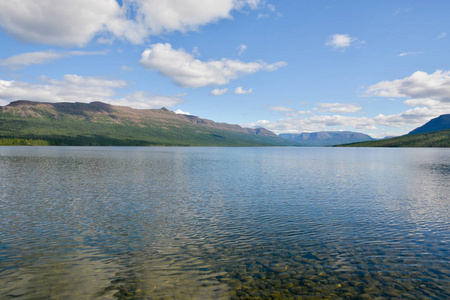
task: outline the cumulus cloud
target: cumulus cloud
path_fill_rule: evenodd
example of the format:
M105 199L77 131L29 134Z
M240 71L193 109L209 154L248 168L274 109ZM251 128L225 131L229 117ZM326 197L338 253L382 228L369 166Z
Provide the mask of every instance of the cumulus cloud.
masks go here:
M369 96L390 97L408 97L416 99L430 98L442 102L450 102L450 71L444 71L438 70L434 73L428 75L426 72L418 71L408 77L391 81L383 81L368 87L365 92L365 95Z
M157 35L164 32L196 30L200 26L226 18L231 18L232 10L241 10L245 8L256 9L260 8L260 0L122 0L121 5L115 0L83 0L71 1L49 0L44 1L26 0L17 0L15 1L3 1L0 13L0 24L7 32L23 41L64 46L84 46L96 35L107 35L100 40L110 40L110 36L122 38L134 43L142 43L150 35Z
M15 1L2 1L2 8L0 11L0 24L7 32L20 39L28 42L49 44L65 46L83 46L94 37L94 35L105 30L108 23L120 14L120 8L117 2L113 0L99 0L95 1L89 0L68 1L52 0L41 1L27 0L19 0Z
M105 51L100 52L78 51L57 51L50 50L46 51L30 52L16 55L4 59L0 59L0 66L15 70L31 65L36 64L42 64L46 63L66 57L76 56L95 55L103 55L108 53Z
M371 86L365 90L365 95L392 98L410 98L403 101L409 108L402 112L388 115L380 114L372 117L362 116L325 115L315 115L299 118L295 116L274 121L262 120L244 125L250 127L264 127L276 133L290 133L313 132L328 130L343 130L360 131L371 134L376 137L383 137L383 132L390 132L384 135L402 135L440 115L449 113L450 106L450 72L440 71L430 74L418 71L406 78L390 81L384 81ZM362 108L357 104L327 103L320 103L315 110L336 113L355 112ZM281 112L287 116L296 111L288 107L274 106L270 110Z
M44 83L38 84L16 81L8 81L0 80L0 99L12 101L12 100L25 99L40 101L45 101L56 102L67 101L72 102L77 101L81 102L102 101L114 96L114 88L124 88L128 86L126 82L122 80L108 80L96 77L85 77L68 74L61 81L53 79L43 78Z
M232 60L224 58L220 60L201 61L183 49L174 50L170 44L159 43L152 45L142 53L140 63L146 68L150 70L156 70L162 75L173 79L178 86L189 88L195 88L213 85L221 85L228 84L231 80L263 70L268 71L273 71L287 64L284 62L279 62L272 64L268 64L263 61L246 63L238 60Z
M159 108L163 106L172 107L179 103L184 102L181 95L168 96L160 95L154 95L147 92L139 91L127 94L121 94L116 90L130 87L127 82L122 80L112 80L99 77L85 77L77 75L69 74L64 76L62 80L59 80L43 77L41 83L32 83L17 81L10 81L0 80L0 99L3 103L18 100L29 100L45 102L81 102L88 103L94 101L101 101L110 104L128 106L136 108Z
M438 35L437 39L441 39L446 37L447 33L446 35L446 32L442 32L442 33Z
M244 125L250 127L263 127L277 133L290 133L313 132L329 130L345 130L369 132L379 132L380 128L388 127L400 134L404 134L417 127L422 125L432 119L449 111L444 108L437 108L417 107L398 114L386 115L380 114L372 118L366 117L354 117L338 115L326 116L328 115L319 115L306 118L286 118L277 120L272 122L264 120Z
M228 89L229 88L219 89L218 88L213 90L210 93L210 95L216 96L220 96L226 93L227 93Z
M420 98L418 99L409 99L404 101L404 104L408 105L406 106L415 107L424 106L432 108L439 108L448 107L448 104L441 102L440 101L427 98Z
M351 113L361 111L362 109L358 104L346 103L319 103L317 108L316 106L315 110L316 110L324 112L339 113Z
M243 87L239 86L241 87L237 87L234 91L234 94L248 94L252 93L253 89L251 88L247 90L244 90Z
M252 127L263 127L272 131L278 134L283 133L290 133L313 132L324 131L347 130L368 133L375 137L383 137L387 135L382 132L387 128L391 135L400 135L405 134L413 129L422 125L430 120L448 112L448 108L441 103L429 102L430 107L415 107L397 114L386 115L382 114L372 117L360 117L336 115L314 115L310 117L305 117L299 118L295 116L274 121L262 120L247 124L242 124L243 126ZM281 107L274 107L274 110L285 111L287 116L289 109ZM417 102L410 102L411 106L428 103L423 98L421 103Z
M246 126L253 127L263 127L272 131L278 134L281 133L291 133L312 132L328 130L337 130L350 127L359 130L364 130L375 129L373 122L369 118L361 117L349 117L337 115L332 116L313 116L309 118L290 118L280 119L273 122L269 122L265 120L249 124Z
M331 35L325 44L325 45L330 46L334 49L337 50L343 50L351 46L352 42L354 42L356 39L347 34L333 34L335 35Z

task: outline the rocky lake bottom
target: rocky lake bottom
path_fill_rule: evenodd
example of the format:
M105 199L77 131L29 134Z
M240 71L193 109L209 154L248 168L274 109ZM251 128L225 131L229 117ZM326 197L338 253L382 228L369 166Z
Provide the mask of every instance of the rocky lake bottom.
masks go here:
M450 214L450 149L322 148L281 148L85 147L0 147L0 299L450 299Z

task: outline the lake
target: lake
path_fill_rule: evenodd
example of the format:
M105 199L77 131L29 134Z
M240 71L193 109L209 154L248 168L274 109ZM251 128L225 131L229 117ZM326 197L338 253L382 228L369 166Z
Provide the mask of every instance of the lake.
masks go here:
M450 149L324 148L272 148L94 147L0 147L0 299L323 299L375 299L396 298L419 299L450 299Z

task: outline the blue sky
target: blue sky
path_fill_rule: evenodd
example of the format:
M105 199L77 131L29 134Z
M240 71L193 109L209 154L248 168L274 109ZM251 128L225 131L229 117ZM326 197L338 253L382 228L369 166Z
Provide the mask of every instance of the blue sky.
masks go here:
M70 1L0 0L0 106L21 99L50 102L88 102L97 101L143 109L165 107L180 113L188 113L219 122L264 127L277 133L332 130L349 130L367 133L375 137L404 134L433 118L450 111L450 23L448 16L450 1L360 1L325 1L201 0L85 0Z

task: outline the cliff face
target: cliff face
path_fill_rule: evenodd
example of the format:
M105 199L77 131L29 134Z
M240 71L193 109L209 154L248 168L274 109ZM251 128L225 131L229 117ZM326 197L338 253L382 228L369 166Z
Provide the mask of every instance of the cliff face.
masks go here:
M122 144L155 145L255 145L290 145L284 140L279 138L274 133L262 128L254 129L224 123L220 123L190 115L177 114L165 108L140 110L127 107L115 106L100 102L84 103L47 103L19 100L0 108L0 137L35 138L58 141L63 140L89 140L91 144L108 144L107 140L114 144ZM67 142L71 144L78 142Z

